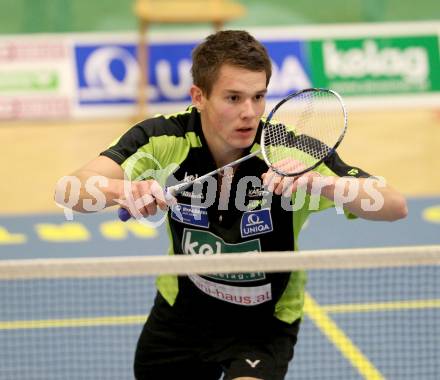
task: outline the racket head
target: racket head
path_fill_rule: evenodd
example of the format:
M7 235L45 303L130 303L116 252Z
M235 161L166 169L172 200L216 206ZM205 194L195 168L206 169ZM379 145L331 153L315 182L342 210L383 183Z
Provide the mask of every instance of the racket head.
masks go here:
M316 168L337 149L344 137L347 129L347 112L341 96L333 90L321 88L309 88L290 94L279 102L270 112L263 127L261 137L261 147L262 155L267 165L280 176L298 176Z

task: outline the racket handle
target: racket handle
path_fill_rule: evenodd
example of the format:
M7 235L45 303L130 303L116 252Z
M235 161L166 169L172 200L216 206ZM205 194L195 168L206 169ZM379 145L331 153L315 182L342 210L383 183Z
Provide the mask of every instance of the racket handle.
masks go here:
M129 212L129 211L123 208L119 208L118 212L118 216L121 221L125 222L129 220L132 216ZM168 201L172 199L176 193L178 188L177 186L173 187L169 187L165 189L165 199Z
M125 222L131 218L131 214L127 210L123 208L119 208L118 213L119 219L124 222Z

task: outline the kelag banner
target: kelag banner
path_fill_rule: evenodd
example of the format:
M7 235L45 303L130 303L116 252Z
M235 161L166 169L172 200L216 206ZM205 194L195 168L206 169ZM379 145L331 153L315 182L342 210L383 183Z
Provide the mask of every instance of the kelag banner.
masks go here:
M439 44L437 35L412 37L408 36L347 39L327 39L310 41L308 46L312 77L312 81L314 86L331 88L345 95L367 95L423 93L440 91L440 77Z

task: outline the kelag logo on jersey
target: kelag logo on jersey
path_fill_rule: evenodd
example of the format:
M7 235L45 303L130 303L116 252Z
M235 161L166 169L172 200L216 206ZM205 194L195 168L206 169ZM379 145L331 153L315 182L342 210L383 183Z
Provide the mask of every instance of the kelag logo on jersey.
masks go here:
M241 221L241 235L244 239L244 237L252 236L267 233L273 231L272 219L271 218L270 209L264 209L260 210L250 211L243 213Z
M134 44L100 44L98 45L79 45L75 47L75 54L77 78L79 90L79 104L103 104L134 103L138 84L138 65L136 57L136 48ZM191 53L194 43L182 43L180 44L157 44L150 46L149 67L149 83L148 94L150 103L183 102L189 102L189 90L192 81L190 76L191 58Z
M222 238L210 232L206 231L185 228L183 233L182 244L182 252L189 255L208 255L234 253L256 253L261 251L261 248L259 239L255 239L248 241L234 244L225 242ZM262 272L254 272L250 273L225 273L204 275L204 277L225 281L242 282L260 280L265 278L265 274Z

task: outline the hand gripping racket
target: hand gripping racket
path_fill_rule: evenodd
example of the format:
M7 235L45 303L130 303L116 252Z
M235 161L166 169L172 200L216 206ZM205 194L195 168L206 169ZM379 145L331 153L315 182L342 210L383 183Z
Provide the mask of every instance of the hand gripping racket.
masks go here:
M196 182L200 182L211 176L222 172L228 167L232 167L257 155L261 154L268 167L281 176L295 177L303 174L315 168L334 152L341 142L347 130L347 113L343 102L339 94L332 90L319 88L310 88L293 93L284 98L272 109L263 125L260 143L260 149L248 155L193 180L172 186L165 189L166 196L175 196ZM126 221L132 216L126 209L120 208L118 213L121 220Z

